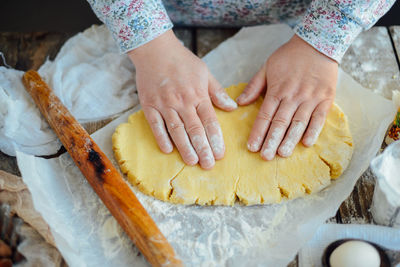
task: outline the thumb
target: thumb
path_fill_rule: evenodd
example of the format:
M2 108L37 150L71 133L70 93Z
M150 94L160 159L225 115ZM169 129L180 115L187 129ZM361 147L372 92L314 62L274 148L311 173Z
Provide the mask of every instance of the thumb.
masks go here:
M212 101L214 105L223 110L227 111L231 111L237 108L237 105L235 101L229 97L225 90L215 78L210 73L209 75L209 94Z
M266 78L266 72L265 68L266 64L264 64L261 68L253 77L247 85L243 92L242 93L236 100L239 105L247 105L251 103L257 99L266 87L267 83Z

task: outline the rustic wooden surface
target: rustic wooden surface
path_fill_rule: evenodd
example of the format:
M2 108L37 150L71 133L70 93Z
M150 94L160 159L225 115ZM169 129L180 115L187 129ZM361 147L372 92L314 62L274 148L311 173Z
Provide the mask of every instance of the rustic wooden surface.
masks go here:
M342 60L341 67L365 87L375 91L383 92L386 97L391 97L391 90L400 90L399 56L400 52L400 26L394 26L389 28L383 27L375 27L366 32L362 33L349 49ZM8 65L19 70L36 69L45 61L47 57L54 58L60 47L72 35L63 33L4 33L0 34L0 50L5 55ZM328 220L329 222L346 223L371 223L372 219L369 209L371 204L375 181L372 173L368 169L358 180L352 193L341 205L336 216ZM176 35L181 39L185 46L201 57L217 46L223 41L236 33L239 29L200 29L185 28L175 30ZM7 156L0 152L0 169L20 176L15 158ZM91 133L107 124L110 120L105 121L88 123L83 126ZM289 266L297 266L297 260L295 259ZM0 61L0 66L4 64Z
M195 41L196 39L196 51L195 51L199 57L203 57L204 56L210 51L215 48L222 42L235 34L240 29L197 29L196 34Z
M375 27L362 33L353 43L346 53L341 63L341 67L357 81L365 87L377 92L382 92L386 98L391 99L391 92L396 89L398 90L400 83L399 67L395 56L389 32L386 27Z
M400 67L400 26L391 26L390 28L389 26L390 32L390 33L395 49L397 58L397 62L399 65ZM399 91L400 89L400 88L398 89Z

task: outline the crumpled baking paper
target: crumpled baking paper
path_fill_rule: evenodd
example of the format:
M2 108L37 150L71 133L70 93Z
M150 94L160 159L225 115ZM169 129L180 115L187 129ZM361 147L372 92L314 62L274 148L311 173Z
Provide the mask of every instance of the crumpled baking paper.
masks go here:
M84 32L78 34L66 42L58 54L54 61L47 60L38 71L64 104L80 123L105 119L135 106L138 102L136 94L134 66L126 55L120 55L118 48L105 26L93 26ZM0 67L0 150L8 155L15 156L15 150L36 155L48 155L55 154L61 145L57 138L40 113L30 96L25 90L21 80L23 72L17 70Z
M326 247L333 242L340 239L360 239L374 243L382 247L386 250L393 251L398 251L397 254L400 255L400 231L397 229L388 227L372 225L348 224L323 224L317 231L313 238L300 250L298 259L299 267L310 267L308 266L318 267L322 267L322 256ZM393 266L399 267L400 265L399 259L394 258L393 259L389 253L389 258L392 262Z
M279 204L248 206L235 205L234 207L186 206L166 203L145 195L133 188L138 198L157 224L186 266L286 266L314 234L320 225L335 214L342 201L350 194L356 181L367 168L371 160L380 148L385 132L395 113L395 109L392 102L362 87L348 75L340 70L336 100L348 117L350 128L354 138L354 154L347 170L327 188L318 193ZM50 226L57 246L70 266L121 266L125 265L142 266L146 264L142 257L137 255L137 251L100 201L67 154L55 159L46 160L19 152L17 154L18 164L24 180L31 192L35 207L39 211ZM247 27L209 53L204 59L215 76L225 86L235 83L248 81L269 55L293 35L289 27L282 25ZM114 160L111 141L111 136L118 124L126 121L132 111L126 113L92 135L94 139L109 158Z

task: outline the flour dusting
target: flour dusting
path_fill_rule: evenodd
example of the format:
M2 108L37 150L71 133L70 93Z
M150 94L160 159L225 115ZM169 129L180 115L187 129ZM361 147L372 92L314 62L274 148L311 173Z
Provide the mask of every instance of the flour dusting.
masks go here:
M271 138L268 140L266 148L263 150L262 154L266 159L271 160L272 160L275 155L277 148L279 145L281 140L284 133L284 129L279 127L278 127L273 130Z
M254 142L250 143L247 144L247 148L251 151L253 152L257 152L260 148L262 143L263 138L262 140L261 136L258 136Z
M184 136L186 146L189 151L188 156L190 158L194 161L198 162L199 159L196 153L196 152L193 147L189 140L189 139L186 134L185 137Z
M166 78L162 80L159 86L159 87L163 87L168 84L169 80L169 78Z
M299 141L306 127L305 123L301 122L293 122L293 124L289 131L287 138L284 144L280 147L279 151L282 156L289 156L292 154L293 150Z
M309 146L312 146L317 140L323 127L323 125L319 125L316 127L310 128L309 131L309 136L305 139L304 143Z
M206 126L206 131L209 138L210 144L214 154L218 155L222 155L224 151L225 148L224 143L222 131L218 123L219 122L212 122ZM208 135L212 132L211 136Z
M165 128L164 124L160 123L156 123L158 124L155 124L153 130L154 128L155 136L160 136L163 140L162 141L163 145L167 152L171 152L173 149L173 147L170 141Z
M211 146L215 154L222 154L224 150L224 146L222 137L218 135L212 135L210 139Z
M215 162L213 154L208 144L208 142L205 136L195 135L192 139L193 146L198 150L198 153L202 162L203 163L207 166L213 165Z
M229 96L225 91L219 91L221 92L217 92L216 95L218 102L222 105L227 108L231 108L236 109L237 107L237 103L232 99Z

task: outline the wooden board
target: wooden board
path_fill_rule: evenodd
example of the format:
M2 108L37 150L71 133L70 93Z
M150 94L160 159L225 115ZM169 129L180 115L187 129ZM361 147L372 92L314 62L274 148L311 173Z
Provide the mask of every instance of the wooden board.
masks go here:
M389 33L386 27L374 27L367 31L360 34L348 50L343 58L341 65L342 69L348 73L363 86L375 92L383 94L386 98L391 99L391 92L396 89L400 88L400 80L399 69L392 45Z
M369 210L371 206L375 183L376 178L369 168L360 178L357 182L351 194L342 204L339 209L339 223L355 223L359 224L372 223L373 221L371 214Z
M174 32L178 39L182 41L185 47L186 47L190 50L193 51L194 47L193 40L193 35L194 29L193 29L177 28L179 29L174 29Z
M0 151L0 170L3 170L9 173L19 176L21 176L20 172L19 171L15 157L12 157L5 154Z
M201 58L204 56L210 51L216 47L222 42L235 34L239 29L210 29L202 28L196 30L196 43L197 51L193 51Z
M32 69L37 70L47 58L54 59L59 50L64 43L71 35L66 33L46 33L42 32L32 33L21 33L5 32L0 34L0 49L4 54L8 65L19 70L25 70ZM3 65L2 61L0 65Z
M350 48L344 57L341 66L346 71L356 80L369 89L381 91L388 97L394 89L400 90L400 81L399 68L388 30L383 27L376 27L362 34ZM8 64L17 69L24 70L31 68L37 69L45 60L47 56L54 57L69 35L62 33L0 33L0 49L5 55ZM339 209L337 216L327 221L333 222L354 223L370 223L372 219L369 212L374 186L374 178L371 172L367 170L357 183L352 193ZM201 57L217 46L223 41L236 33L238 29L189 29L185 28L174 30L179 39L183 41L184 45ZM0 151L0 169L19 175L15 158L4 155ZM400 26L395 26L389 28L398 56L400 51ZM86 124L85 128L91 133L107 124L111 120L96 122ZM298 266L295 258L289 266Z
M389 28L391 36L395 49L397 58L397 62L399 63L399 68L400 66L400 26L393 26L389 27ZM396 89L399 90L400 90L400 88Z

